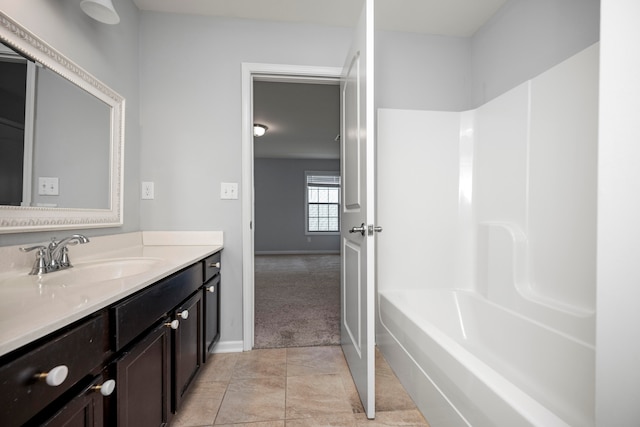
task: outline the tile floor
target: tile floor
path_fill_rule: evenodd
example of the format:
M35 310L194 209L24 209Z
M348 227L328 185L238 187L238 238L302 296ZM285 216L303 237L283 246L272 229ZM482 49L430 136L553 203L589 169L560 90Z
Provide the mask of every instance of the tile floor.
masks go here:
M371 421L366 419L340 346L327 346L280 349L265 349L242 353L216 354L210 357L185 400L180 412L173 418L172 427L228 426L263 427L370 426L429 426L379 352L376 353L376 419Z

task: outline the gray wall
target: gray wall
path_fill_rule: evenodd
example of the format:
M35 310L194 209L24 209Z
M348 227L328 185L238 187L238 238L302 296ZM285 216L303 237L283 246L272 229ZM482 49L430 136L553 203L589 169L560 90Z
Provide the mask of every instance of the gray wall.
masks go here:
M288 253L333 252L338 253L340 249L340 235L305 235L305 171L334 171L340 174L340 160L269 159L261 158L254 160L254 196L255 224L254 245L256 253Z
M471 43L470 38L438 36L424 34L379 31L375 33L375 100L377 108L391 108L448 111L461 111L471 108L471 85L472 81L471 70Z
M138 24L139 12L131 0L114 0L113 3L121 18L121 22L116 26L101 24L85 15L79 7L79 2L65 0L61 1L39 0L22 1L0 0L0 8L5 13L34 33L120 94L126 99L124 170L124 227L77 230L84 234L92 236L134 231L140 230L139 207L139 184L140 140L139 123ZM13 245L47 241L50 237L71 234L71 229L60 232L49 232L0 234L0 246Z
M142 200L140 212L142 228L146 230L223 230L225 248L222 255L225 291L222 295L222 341L242 340L242 264L241 193L238 200L220 200L220 182L241 182L241 69L243 62L342 67L351 38L348 29L304 25L146 12L142 12L140 23L140 75L145 77L140 81L142 150L140 180L155 182L155 200Z
M600 0L510 0L472 38L472 57L473 93L472 100L474 108L481 105L521 83L534 77L556 64L591 45L599 40Z
M376 82L375 91L377 108L391 108L448 111L462 111L475 108L548 69L599 40L599 0L510 0L499 10L497 14L471 37L466 38L383 31L376 31Z

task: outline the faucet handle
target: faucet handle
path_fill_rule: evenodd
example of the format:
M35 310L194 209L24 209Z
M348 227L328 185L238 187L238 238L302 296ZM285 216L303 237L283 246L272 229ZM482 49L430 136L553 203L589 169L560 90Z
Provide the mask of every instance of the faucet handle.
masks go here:
M40 245L24 248L19 249L23 252L29 252L37 249L36 259L32 269L29 274L32 275L38 275L43 274L48 272L49 266L49 262L47 258L48 250L47 252L47 247Z
M70 262L68 254L68 249L66 246L62 248L59 263L59 268L69 268L73 266Z
M37 246L27 247L21 247L18 249L22 252L30 252L34 250L37 250L42 251L48 248L42 245L35 245Z

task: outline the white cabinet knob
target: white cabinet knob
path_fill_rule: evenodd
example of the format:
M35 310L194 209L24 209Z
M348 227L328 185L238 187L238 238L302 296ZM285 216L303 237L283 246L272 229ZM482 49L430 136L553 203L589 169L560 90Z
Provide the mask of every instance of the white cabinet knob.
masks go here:
M189 314L188 310L183 310L177 314L177 316L185 320L188 319L189 315Z
M102 395L106 397L107 396L111 395L115 389L116 384L115 380L111 379L106 381L101 385L95 386L92 388L95 390L99 390Z
M170 322L165 323L165 326L167 326L174 330L178 329L179 325L179 319L178 321L177 319Z
M47 373L41 373L37 375L37 378L44 379L47 385L55 387L61 385L66 379L68 375L68 367L65 365L60 365L53 368Z
M221 264L220 262L215 262L217 263L211 263L209 266L211 267L220 268Z
M212 286L207 287L207 291L211 293L214 293L215 291L215 286L211 285Z

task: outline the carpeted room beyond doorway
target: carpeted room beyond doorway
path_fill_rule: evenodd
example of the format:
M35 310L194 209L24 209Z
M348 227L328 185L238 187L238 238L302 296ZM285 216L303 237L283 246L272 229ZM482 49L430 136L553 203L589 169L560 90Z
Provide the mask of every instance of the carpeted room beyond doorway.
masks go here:
M319 255L255 255L255 337L254 348L269 348L302 347L328 345L338 345L340 341L340 255L323 254Z

